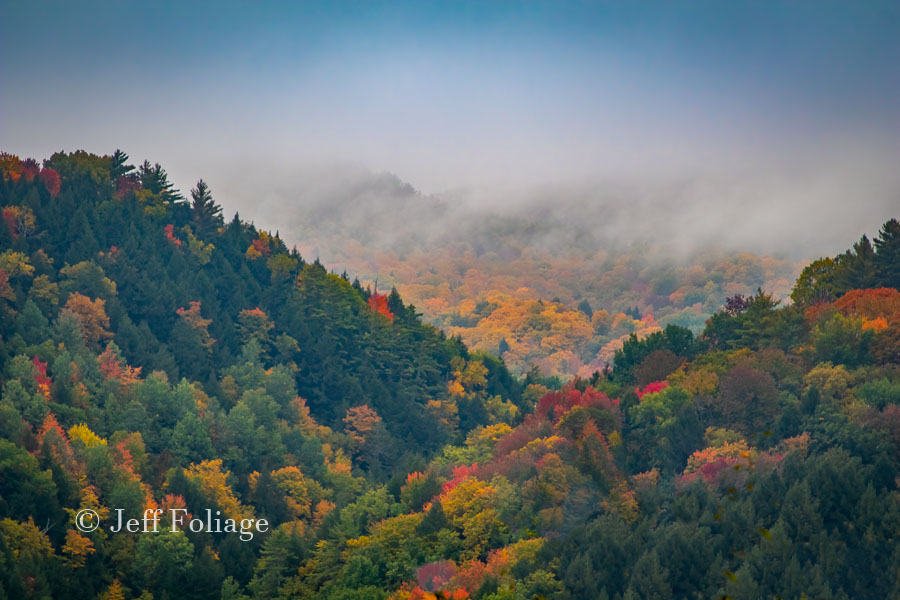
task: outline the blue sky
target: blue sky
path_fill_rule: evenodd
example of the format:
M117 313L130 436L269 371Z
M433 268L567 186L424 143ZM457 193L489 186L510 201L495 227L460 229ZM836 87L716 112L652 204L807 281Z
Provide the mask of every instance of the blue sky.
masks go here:
M892 2L374 2L4 2L0 8L0 147L24 156L46 157L55 150L83 148L105 154L120 146L136 160L160 161L184 190L201 176L222 188L232 184L235 168L285 170L311 163L345 161L395 173L427 192L467 186L520 185L616 177L640 179L740 172L742 177L769 177L830 170L834 163L859 167L841 185L878 181L874 196L894 188L888 166L900 140L900 3Z

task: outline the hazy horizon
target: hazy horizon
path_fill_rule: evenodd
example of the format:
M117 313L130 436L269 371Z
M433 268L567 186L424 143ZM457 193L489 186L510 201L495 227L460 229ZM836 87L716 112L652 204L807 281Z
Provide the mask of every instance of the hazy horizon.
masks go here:
M184 194L202 177L225 209L277 229L283 212L303 212L304 197L324 184L300 179L325 176L336 202L343 187L358 185L358 172L393 173L422 192L513 213L538 201L598 219L612 194L620 205L612 227L647 236L672 234L678 244L713 243L806 256L837 251L898 212L900 180L895 164L900 146L899 6L885 1L847 4L837 2L555 3L279 3L153 4L39 2L3 5L0 14L0 148L36 159L81 148L102 154L122 147L136 164L146 159L161 163Z

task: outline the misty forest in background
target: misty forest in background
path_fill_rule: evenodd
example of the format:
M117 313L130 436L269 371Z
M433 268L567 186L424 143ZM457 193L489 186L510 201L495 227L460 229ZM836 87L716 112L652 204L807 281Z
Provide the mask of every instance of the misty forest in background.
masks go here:
M349 271L370 285L395 286L405 300L421 310L424 320L463 340L469 348L501 356L512 373L523 376L533 366L564 381L575 376L588 377L608 363L633 332L641 338L674 323L700 334L707 318L719 310L728 296L751 295L760 287L781 301L787 299L803 264L783 256L738 251L700 240L688 250L685 238L690 236L684 215L655 206L655 218L616 189L586 194L562 190L553 195L511 201L424 194L390 173L350 172L332 173L341 186L299 186L296 202L264 202L261 208L305 254L320 257L326 266ZM292 198L287 190L280 190L273 197Z
M80 151L56 154L42 162L0 155L0 599L53 598L248 600L252 598L451 599L897 598L900 588L900 222L891 220L843 254L813 262L802 271L785 306L767 289L727 296L699 329L677 324L618 331L611 367L563 381L560 374L534 368L517 377L496 354L503 353L469 350L463 340L430 324L396 291L379 291L306 260L280 238L237 217L227 221L205 182L183 197L159 164L131 165L123 152L101 157ZM136 516L148 508L183 508L195 516L210 508L233 518L267 518L274 528L246 543L233 535L168 531L152 534L77 531L73 515L85 507L108 517L115 508ZM515 319L542 319L543 300L531 301ZM655 291L677 294L682 285L677 272ZM592 327L603 321L589 305L580 309Z

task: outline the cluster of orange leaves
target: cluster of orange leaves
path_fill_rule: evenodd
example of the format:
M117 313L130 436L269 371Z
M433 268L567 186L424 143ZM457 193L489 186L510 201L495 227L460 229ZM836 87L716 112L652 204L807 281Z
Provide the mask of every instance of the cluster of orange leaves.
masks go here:
M892 288L875 288L873 289L851 290L834 302L834 308L846 316L854 316L863 318L863 329L872 329L877 332L883 331L889 327L900 323L900 292Z
M883 330L896 323L900 322L900 292L892 288L852 289L832 303L822 302L814 304L806 309L804 316L808 322L815 323L830 314L835 310L845 316L857 317L863 319L863 329L873 329L877 332Z
M880 364L900 362L900 292L893 288L852 289L832 303L822 302L809 307L805 312L805 318L809 323L814 324L821 322L836 314L853 319L862 330L867 330L876 334L871 348L872 357Z
M181 246L182 244L181 240L174 236L174 224L169 224L164 227L164 234L167 240L177 246Z
M105 300L98 298L92 300L88 297L77 292L73 292L69 297L63 309L69 312L77 318L81 326L84 339L88 342L94 342L111 337L111 333L107 329L111 323L105 311Z
M52 456L56 462L65 468L69 473L75 473L76 469L74 455L70 446L68 436L59 423L53 412L48 412L38 430L37 437L37 448L42 449Z
M418 586L416 586L411 589L406 588L402 588L395 594L391 596L391 600L466 600L470 597L465 588L461 588L451 591L440 591L436 593L429 592L424 590Z
M197 331L200 337L201 344L205 347L210 347L217 341L209 335L207 328L212 322L212 320L203 318L201 312L201 305L200 301L191 301L188 308L180 308L176 309L176 313L186 321L188 325Z
M99 369L106 379L117 379L123 387L139 382L142 367L132 367L124 363L120 359L113 350L112 345L107 345L106 350L98 356Z
M345 427L345 432L353 439L359 443L363 443L366 439L382 420L375 410L370 408L367 404L349 408L343 420Z
M392 321L393 321L394 316L389 307L388 308L387 296L383 294L379 294L377 291L372 293L368 300L368 305L371 310L382 315Z

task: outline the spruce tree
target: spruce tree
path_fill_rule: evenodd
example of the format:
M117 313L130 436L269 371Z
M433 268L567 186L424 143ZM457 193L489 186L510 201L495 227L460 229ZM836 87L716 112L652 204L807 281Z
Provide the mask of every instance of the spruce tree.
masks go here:
M117 149L111 157L110 173L110 177L113 182L119 177L128 173L134 170L134 166L126 164L130 157L126 153L119 149Z
M145 160L139 170L139 174L143 188L149 190L165 202L173 204L184 200L183 196L175 189L173 184L168 180L168 176L166 172L159 163L151 166L150 162Z
M195 188L191 190L193 219L198 232L202 236L207 236L213 233L224 224L221 207L214 202L212 195L207 184L201 179Z
M874 261L877 275L881 286L900 289L900 222L896 219L891 219L883 225L878 237L874 241L876 253Z

